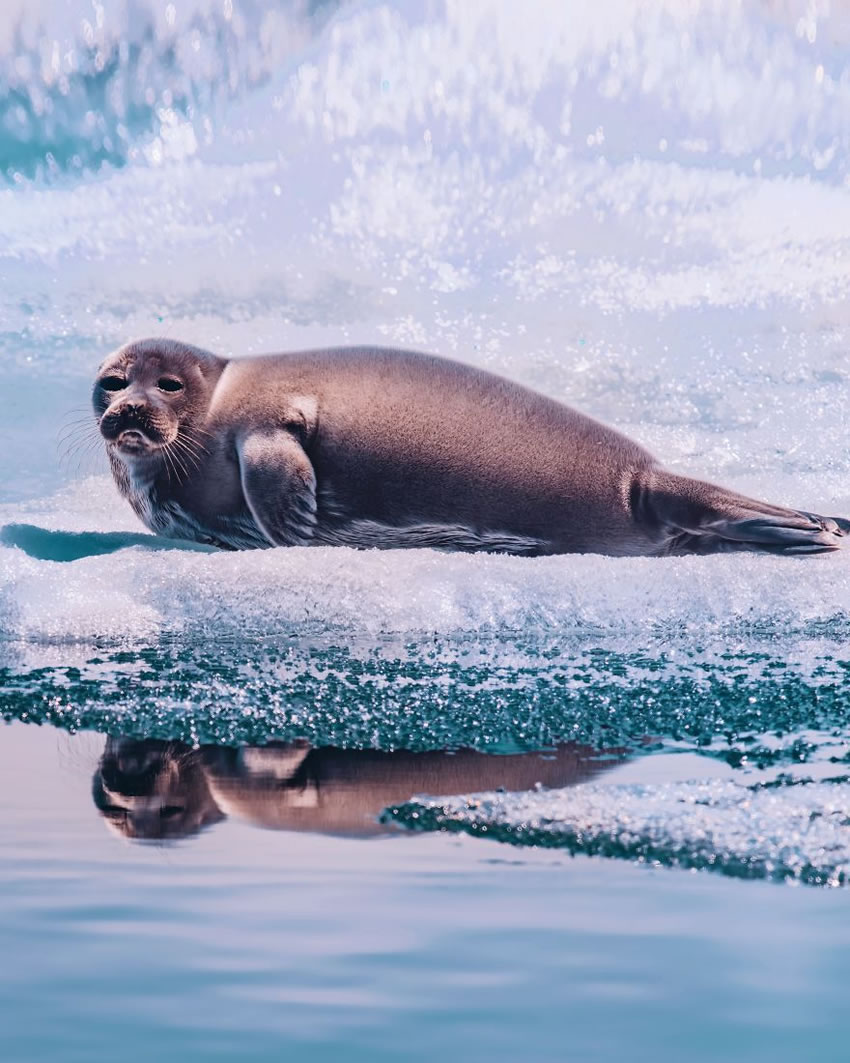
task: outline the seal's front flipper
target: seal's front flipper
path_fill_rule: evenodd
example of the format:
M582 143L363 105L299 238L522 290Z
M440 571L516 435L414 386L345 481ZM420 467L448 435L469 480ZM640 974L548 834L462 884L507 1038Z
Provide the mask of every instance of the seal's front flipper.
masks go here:
M803 511L792 510L751 499L706 482L662 472L655 475L646 501L658 526L666 532L669 553L706 553L736 550L749 550L787 554L811 554L836 550L845 545L850 534L850 520L829 518Z
M237 445L243 491L248 506L258 526L272 545L306 545L312 538L316 522L316 479L312 465L296 434L287 428L265 431L255 430L244 436Z

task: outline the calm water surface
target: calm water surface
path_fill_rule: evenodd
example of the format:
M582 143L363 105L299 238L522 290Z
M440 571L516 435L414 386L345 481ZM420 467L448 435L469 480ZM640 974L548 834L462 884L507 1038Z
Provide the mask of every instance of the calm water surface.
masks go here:
M91 781L105 742L91 733L71 737L51 728L12 724L0 731L2 954L2 1059L7 1060L208 1059L603 1059L846 1059L846 986L850 968L850 935L844 891L799 889L610 862L451 836L352 836L350 831L263 830L236 813L178 844L133 844L115 835L93 803Z

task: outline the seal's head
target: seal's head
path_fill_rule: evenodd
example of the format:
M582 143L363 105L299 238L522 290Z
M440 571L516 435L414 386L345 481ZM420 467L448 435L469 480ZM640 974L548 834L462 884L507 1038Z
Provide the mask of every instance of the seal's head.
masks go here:
M112 456L130 465L159 459L167 460L169 449L179 444L181 435L191 440L193 430L206 412L214 386L225 364L224 360L198 348L171 340L150 339L126 344L108 357L100 368L93 390L93 404L101 433Z
M211 794L203 771L199 752L179 743L148 739L138 740L121 737L109 737L92 781L93 801L109 827L121 836L141 840L171 840L190 836L221 820L223 816Z

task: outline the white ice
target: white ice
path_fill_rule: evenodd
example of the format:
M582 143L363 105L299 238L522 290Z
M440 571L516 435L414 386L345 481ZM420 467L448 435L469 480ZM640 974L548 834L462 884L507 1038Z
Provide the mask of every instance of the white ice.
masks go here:
M751 788L724 778L648 785L583 784L562 790L472 795L446 799L417 799L385 817L415 829L462 829L484 838L489 836L519 844L543 844L593 854L625 857L653 863L748 876L836 886L850 882L850 831L848 787L826 782L810 782L787 786Z
M170 114L164 98L125 168L11 180L0 192L0 354L10 416L3 427L4 522L81 531L141 530L107 479L95 438L90 456L60 464L54 443L66 415L85 419L92 372L108 349L134 335L165 333L226 353L245 354L324 343L375 342L414 345L501 371L616 425L656 451L669 465L769 499L827 513L850 514L847 414L850 396L845 269L850 243L848 18L815 5L514 4L457 2L348 4L276 61L268 60L290 31L272 26L254 74L203 115ZM11 546L0 549L0 624L6 638L140 638L185 630L278 632L318 623L349 631L602 630L843 631L850 614L850 555L798 560L746 556L638 561L588 556L540 560L323 550L281 550L234 557L133 549L61 564L38 560ZM45 2L25 18L33 48L89 31L68 24L62 5ZM104 42L137 31L129 5L105 7ZM168 125L190 123L195 147L168 154ZM246 65L259 44L242 26L226 46ZM53 91L51 50L43 67L15 75ZM151 3L154 40L167 44L177 30ZM8 8L0 41L8 67L18 9ZM187 75L222 80L230 68L221 56Z

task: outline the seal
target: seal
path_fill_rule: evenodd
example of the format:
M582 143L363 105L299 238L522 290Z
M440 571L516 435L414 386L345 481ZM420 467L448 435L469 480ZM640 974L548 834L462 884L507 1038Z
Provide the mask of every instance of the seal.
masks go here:
M842 546L850 522L768 504L663 468L650 453L620 433L564 405L492 373L431 355L373 347L325 349L229 360L173 340L149 339L125 345L104 361L94 386L93 405L116 483L145 525L159 535L237 549L293 545L345 545L364 548L424 547L530 555L588 552L617 556L656 556L736 550L757 550L788 554L819 553Z
M556 790L587 781L618 765L623 749L596 750L572 743L557 745L543 753L486 754L469 749L419 752L409 751L348 750L334 747L311 747L306 741L235 747L204 745L195 748L177 742L109 736L92 779L92 799L110 830L126 838L169 840L190 837L230 816L265 829L320 832L336 835L361 836L391 832L393 828L379 819L382 810L424 792L434 796L502 789L517 792L541 786Z

